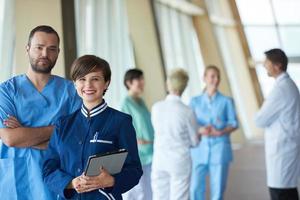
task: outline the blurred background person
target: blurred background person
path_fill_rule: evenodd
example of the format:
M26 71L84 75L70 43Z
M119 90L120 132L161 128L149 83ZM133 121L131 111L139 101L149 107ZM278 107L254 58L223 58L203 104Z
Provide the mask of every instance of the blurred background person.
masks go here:
M272 200L298 200L299 198L297 189L299 174L300 162L300 98L298 89L295 83L286 72L288 63L288 59L285 53L280 49L272 49L265 52L266 58L264 64L265 67L269 76L275 78L275 84L272 91L264 102L261 108L257 113L255 121L258 127L265 128L265 151L267 174L267 184L269 188L270 195Z
M174 69L169 75L167 79L167 87L169 94L165 100L160 101L153 105L152 110L152 121L155 132L154 149L152 172L151 176L153 191L153 200L189 200L189 191L191 171L192 163L190 153L190 148L198 143L199 138L197 134L197 130L198 128L195 115L191 109L181 101L181 96L187 86L189 78L187 73L182 69Z
M153 139L154 131L151 122L151 118L150 113L142 97L144 89L145 83L143 73L140 69L130 69L125 73L124 80L124 84L128 92L127 96L123 100L121 106L121 110L126 113L131 115L133 119L133 124L135 128L137 137L138 149L139 155L141 162L143 170L143 174L138 185L123 195L123 198L129 200L152 200L151 178L150 180L153 151Z
M230 137L230 133L237 129L238 123L232 98L225 96L217 90L220 82L220 70L215 66L209 66L205 68L204 79L206 86L204 93L191 99L190 106L195 112L199 126L200 126L199 131L202 136L202 140L197 147L192 149L191 153L193 162L193 167L191 187L191 200L205 200L205 195L206 177L209 173L210 180L211 200L219 200L223 199L223 196L226 186L229 168L229 165L233 158Z

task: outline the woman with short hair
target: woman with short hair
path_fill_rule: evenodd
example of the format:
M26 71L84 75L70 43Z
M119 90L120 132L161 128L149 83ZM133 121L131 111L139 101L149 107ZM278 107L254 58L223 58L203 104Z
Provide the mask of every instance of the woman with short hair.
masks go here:
M155 135L154 144L154 149L151 180L152 178L153 200L189 200L189 189L192 163L190 155L190 148L198 143L197 124L195 116L192 110L181 101L181 96L187 85L189 77L187 73L182 69L175 69L168 74L167 82L167 86L169 94L166 99L156 103L152 108L152 121Z

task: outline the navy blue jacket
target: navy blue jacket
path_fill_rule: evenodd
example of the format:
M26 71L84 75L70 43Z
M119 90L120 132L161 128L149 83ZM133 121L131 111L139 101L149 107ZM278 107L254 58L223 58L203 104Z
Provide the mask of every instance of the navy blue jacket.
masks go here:
M131 189L138 183L142 173L142 168L138 154L135 130L132 124L132 120L131 116L118 111L106 106L106 103L103 103L88 113L84 106L74 113L58 121L50 141L43 165L43 177L44 181L52 191L59 195L59 199L95 199L99 200L106 199L122 200L121 194ZM119 174L113 175L115 179L115 185L111 188L106 188L86 193L78 194L75 190L65 189L73 178L81 175L85 169L88 158L91 155L113 151L119 149L126 149L128 154L122 170Z

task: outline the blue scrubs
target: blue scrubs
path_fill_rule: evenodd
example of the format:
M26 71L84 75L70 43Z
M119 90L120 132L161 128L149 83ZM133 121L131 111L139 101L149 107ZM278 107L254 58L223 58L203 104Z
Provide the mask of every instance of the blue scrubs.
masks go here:
M74 86L71 82L57 76L51 76L44 89L40 92L36 89L26 75L21 75L12 78L0 85L0 128L6 128L2 120L7 118L7 114L15 116L24 127L37 127L54 125L56 120L60 117L71 113L80 108L81 100L76 93ZM21 148L7 147L0 139L0 189L1 199L8 200L34 200L32 199L47 200L56 199L56 196L49 190L43 182L41 169L42 161L45 151L31 148Z
M121 194L133 188L139 181L142 174L142 170L137 148L136 136L134 128L132 124L132 118L128 115L108 107L106 103L104 102L88 112L83 104L81 109L70 115L60 120L56 126L55 131L51 139L43 167L43 177L45 182L51 190L58 194L60 199L79 199L86 200L94 199L101 200L111 199L122 200ZM89 156L96 154L113 151L119 149L128 149L128 155L123 167L122 171L114 176L115 180L115 185L111 188L107 188L96 190L90 192L78 194L74 189L66 189L67 185L76 177L81 175L84 171Z
M229 167L229 163L233 160L230 138L229 134L225 134L221 136L203 136L201 141L198 146L192 149L191 152L193 164L191 187L191 200L205 200L205 177L209 172L210 180L211 199L215 200L219 200L223 199L223 194L225 190ZM232 98L222 95L219 91L213 96L211 98L205 93L199 96L192 98L190 105L196 115L199 126L205 126L210 125L219 130L221 130L229 126L236 128L238 127L238 123Z

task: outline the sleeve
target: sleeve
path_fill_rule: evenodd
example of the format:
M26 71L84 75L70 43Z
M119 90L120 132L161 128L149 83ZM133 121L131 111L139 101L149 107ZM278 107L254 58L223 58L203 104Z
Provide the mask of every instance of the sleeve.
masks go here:
M0 128L6 128L6 127L3 123L3 122L9 115L13 116L17 118L16 111L16 110L13 99L10 95L14 93L14 91L13 87L9 87L8 83L2 83L0 86Z
M136 185L137 185L142 175L142 169L140 161L138 154L135 130L132 124L132 119L133 118L129 117L122 121L121 127L120 125L119 142L119 148L122 148L127 149L128 153L127 157L122 170L119 174L114 175L115 181L115 185L111 188L109 188L105 189L105 192L110 193L114 196L117 196L128 191Z
M46 184L54 193L58 194L66 199L71 197L76 194L76 191L72 189L65 189L69 183L70 182L71 182L74 177L66 173L60 169L60 159L59 144L60 136L59 138L60 125L59 125L61 121L60 121L55 125L55 129L50 140L50 142L44 158L42 175L43 179L43 180Z
M191 142L191 146L196 146L198 144L200 137L201 136L198 136L197 132L199 127L198 126L197 122L196 117L193 111L192 110L188 118L187 126L189 137Z
M237 118L236 111L234 104L234 102L232 98L229 98L229 100L227 104L227 108L226 112L227 118L227 122L226 126L230 126L234 128L238 128L238 122Z
M262 106L258 112L256 113L255 120L256 125L261 128L265 128L269 126L279 117L280 113L280 111L283 107L283 103L282 99L283 95L279 87L277 89L271 92L269 96L264 102Z

